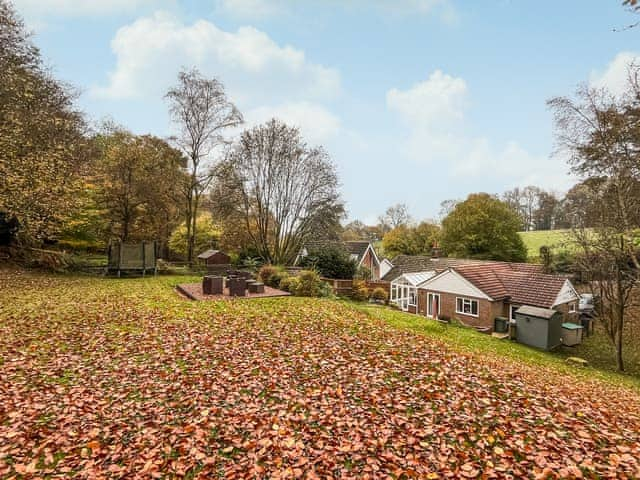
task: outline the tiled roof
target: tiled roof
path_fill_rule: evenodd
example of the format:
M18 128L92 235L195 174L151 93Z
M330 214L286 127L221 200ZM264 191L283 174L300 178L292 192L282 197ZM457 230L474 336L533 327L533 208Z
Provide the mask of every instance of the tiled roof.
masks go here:
M446 257L433 258L429 256L399 255L390 260L394 267L386 273L382 279L386 281L391 281L405 273L429 272L434 271L439 272L455 266L469 264L484 264L488 261L465 259L461 259Z
M453 269L489 296L495 300L507 299L512 303L528 305L545 308L551 308L566 281L565 277L557 275L543 274L541 265L496 262L482 265L461 265Z

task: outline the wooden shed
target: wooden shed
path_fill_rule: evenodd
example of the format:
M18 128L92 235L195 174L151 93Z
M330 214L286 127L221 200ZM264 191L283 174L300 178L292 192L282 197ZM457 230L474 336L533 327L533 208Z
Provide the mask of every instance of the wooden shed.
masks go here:
M229 265L231 262L230 256L223 252L219 250L210 249L202 253L197 256L198 260L202 261L205 265L209 266L214 265Z

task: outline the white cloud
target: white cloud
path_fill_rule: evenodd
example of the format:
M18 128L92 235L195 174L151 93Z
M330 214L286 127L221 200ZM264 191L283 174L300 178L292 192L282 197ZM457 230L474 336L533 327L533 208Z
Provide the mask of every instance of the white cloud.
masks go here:
M465 81L460 78L455 78L436 69L426 81L416 84L409 89L404 91L394 88L388 91L386 97L388 107L401 114L403 118L413 124L417 124L422 128L436 128L443 123L449 124L462 119L467 88Z
M232 97L238 102L280 102L298 96L317 98L327 98L335 96L340 90L340 77L337 70L313 63L306 59L304 52L291 46L280 46L263 32L252 27L241 27L235 32L226 32L207 20L199 20L187 26L168 13L158 12L149 17L139 19L129 25L120 28L112 42L112 49L117 58L115 70L111 72L108 85L95 87L90 91L94 96L112 98L133 98L147 95L160 96L175 79L177 71L183 66L196 66L205 74L218 76L227 87Z
M269 17L287 12L287 8L282 1L272 0L218 0L218 9L235 17L253 19L257 19Z
M275 117L290 125L295 126L299 128L303 137L309 144L314 145L322 144L334 137L340 132L341 123L339 118L320 105L302 101L295 103L286 103L272 107L264 106L253 109L246 113L245 119L248 126L257 125Z
M500 179L506 184L521 185L533 183L556 188L564 188L569 181L564 167L560 167L557 160L542 156L532 155L513 140L498 148L487 138L483 136L474 137L464 131L464 120L468 91L466 82L462 78L450 76L437 69L425 80L404 91L394 88L387 92L387 105L390 110L395 111L408 126L408 135L404 149L406 154L416 162L430 164L441 162L451 176L470 179L488 175Z
M606 88L615 95L620 95L624 93L628 83L629 66L634 63L640 66L640 54L633 52L619 52L603 71L593 71L590 76L590 85L594 87Z
M119 13L130 13L135 11L142 7L168 3L164 1L152 0L14 0L14 4L22 14L42 16L46 15L63 16L85 16L83 15L95 16Z

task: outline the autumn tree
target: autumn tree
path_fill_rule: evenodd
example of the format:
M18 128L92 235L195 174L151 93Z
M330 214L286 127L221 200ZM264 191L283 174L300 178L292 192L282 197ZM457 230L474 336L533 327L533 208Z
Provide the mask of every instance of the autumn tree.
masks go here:
M443 249L450 255L463 258L474 258L507 261L526 261L527 255L527 250L518 232L520 225L520 219L506 203L486 193L470 194L466 200L458 204L452 212L443 220L441 241Z
M107 236L125 242L132 240L160 240L162 246L166 246L170 235L179 222L183 204L182 194L188 180L183 170L185 162L181 153L161 139L150 135L137 136L119 127L108 125L94 139L96 154L89 180L96 185L98 202L103 210L104 219L107 224Z
M337 173L327 154L321 147L310 147L302 140L299 130L274 119L244 132L227 157L216 169L216 179L212 195L216 218L222 219L224 224L241 222L253 246L263 260L275 264L292 263L303 243L318 231L323 232L337 224L344 214L344 206L339 195Z
M431 255L433 247L438 243L440 232L440 227L432 223L426 222L422 222L415 226L408 226L402 225L388 232L383 238L383 248L386 255L391 256L395 256L400 254L409 255Z
M549 104L553 111L559 150L568 156L572 171L584 179L583 183L589 187L589 206L593 224L591 229L574 228L574 240L581 248L576 267L589 282L592 289L602 300L597 316L615 349L615 357L618 370L624 370L623 353L623 334L625 324L635 297L634 292L640 280L640 265L637 252L637 230L640 226L640 74L638 66L630 65L626 92L622 95L613 95L605 89L597 89L586 86L579 87L574 98L562 97L550 99Z
M171 116L180 131L173 139L175 144L188 158L187 168L189 179L184 192L185 206L185 221L187 229L187 261L193 262L197 225L197 219L203 195L209 188L213 179L213 165L221 147L229 143L224 135L231 128L239 126L243 121L243 117L236 107L227 97L223 84L217 78L204 78L197 70L181 71L178 76L178 83L166 93L169 102Z
M15 225L14 232L21 243L38 243L46 239L55 238L64 222L74 211L76 206L75 197L81 187L80 176L86 156L85 124L82 115L75 109L74 102L76 95L69 87L56 80L44 66L39 51L32 43L22 21L6 1L0 0L0 213L5 220Z

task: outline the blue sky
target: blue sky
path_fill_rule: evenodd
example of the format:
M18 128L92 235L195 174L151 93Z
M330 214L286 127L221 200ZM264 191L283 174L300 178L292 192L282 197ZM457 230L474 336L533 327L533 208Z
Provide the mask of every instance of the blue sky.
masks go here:
M437 217L440 201L479 191L498 193L515 186L535 184L562 192L573 183L561 158L554 157L551 114L544 103L550 97L570 94L581 81L618 90L625 80L626 64L640 52L640 28L613 32L637 19L616 1L436 0L310 0L306 1L270 0L13 0L35 35L35 41L58 76L81 89L79 105L95 123L108 117L136 132L168 136L173 132L163 94L174 81L181 66L195 66L208 75L219 77L251 126L274 116L300 127L308 143L325 145L338 169L350 218L371 222L390 205L404 202L416 219Z

